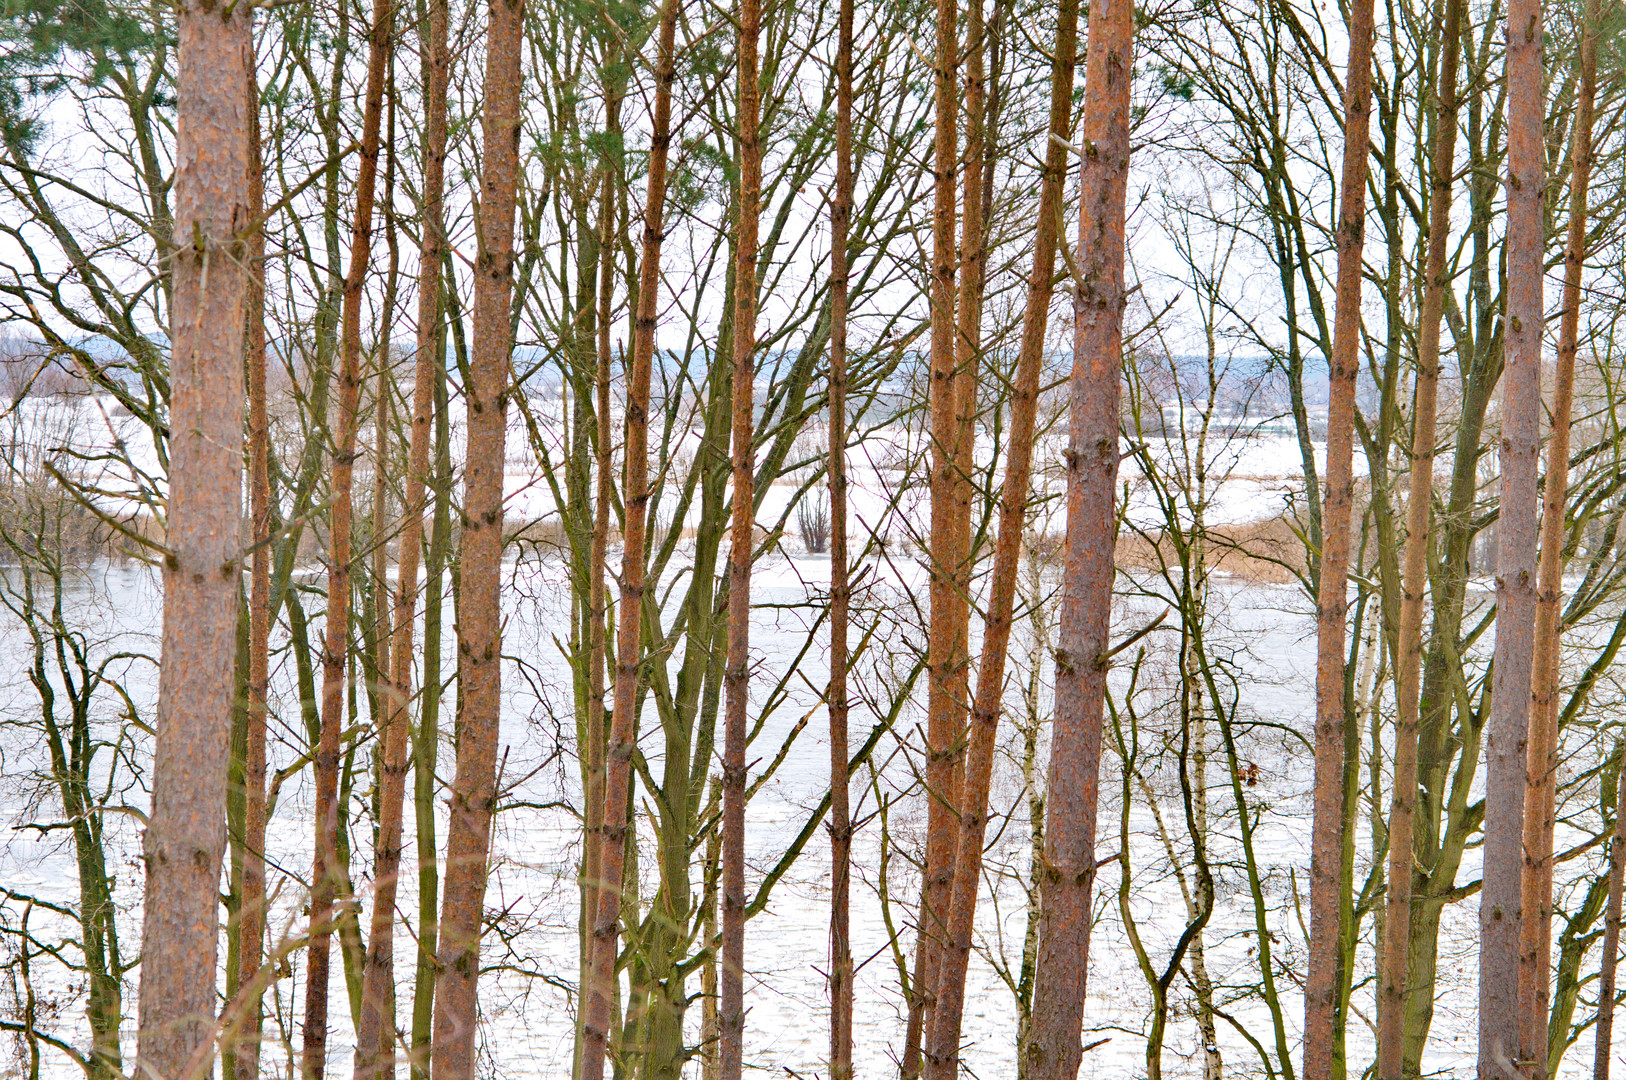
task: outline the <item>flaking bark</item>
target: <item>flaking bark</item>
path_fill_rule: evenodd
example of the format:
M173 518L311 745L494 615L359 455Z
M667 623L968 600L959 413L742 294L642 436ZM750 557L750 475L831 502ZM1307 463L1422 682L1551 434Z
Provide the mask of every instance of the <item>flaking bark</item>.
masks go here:
M1078 266L1082 276L1074 296L1074 359L1070 389L1067 529L1056 667L1055 712L1048 774L1041 894L1041 928L1035 975L1033 1018L1026 1074L1031 1080L1075 1080L1082 1058L1081 1032L1088 965L1092 892L1096 871L1095 841L1116 532L1114 500L1119 454L1119 399L1123 341L1125 208L1130 148L1129 116L1135 12L1129 0L1095 0L1089 12L1080 196Z
M178 1078L212 1035L216 998L219 881L225 844L225 803L240 579L243 559L242 488L247 236L259 226L251 211L247 86L253 67L252 7L229 8L188 0L178 5L174 223L182 244L164 253L172 271L169 475L163 581L163 617L151 807L143 842L146 878L136 1074Z
M1524 814L1528 735L1530 723L1535 612L1541 347L1544 319L1545 115L1541 0L1510 0L1506 22L1507 126L1506 325L1501 393L1500 506L1497 522L1496 617L1492 696L1485 738L1486 778L1480 940L1478 1076L1486 1080L1522 1073L1520 1059L1525 1009L1518 992L1523 912Z
M490 0L488 11L478 252L474 269L475 291L467 393L468 411L458 630L460 700L456 766L450 797L445 880L439 930L440 974L436 985L431 1059L433 1080L474 1080L476 1061L477 983L491 825L497 797L497 759L501 697L501 561L503 548L505 439L513 329L510 316L514 273L514 234L521 122L522 56L525 5L523 0Z

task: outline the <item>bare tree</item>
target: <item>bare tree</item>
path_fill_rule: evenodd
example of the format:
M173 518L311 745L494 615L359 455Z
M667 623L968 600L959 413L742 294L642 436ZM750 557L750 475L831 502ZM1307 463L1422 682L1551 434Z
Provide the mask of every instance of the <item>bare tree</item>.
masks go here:
M420 242L419 336L427 299L431 345L417 355L394 602L389 594L386 558L388 539L388 448L391 435L391 336L398 257L393 198L395 154L393 133L397 95L392 64L389 85L390 132L384 200L386 235L390 250L390 281L384 296L374 421L376 451L373 502L374 587L377 595L378 691L379 784L372 903L361 989L361 1013L356 1022L355 1080L393 1077L395 1013L394 936L397 891L403 847L406 776L409 766L411 681L414 615L420 563L425 482L435 373L433 339L438 303L438 275L423 281L423 249L433 245L427 234L438 226L431 214Z
M1082 1056L1081 1031L1089 947L1103 714L1107 671L1116 532L1114 501L1119 453L1119 403L1125 293L1125 207L1130 150L1130 102L1134 24L1133 5L1122 0L1092 3L1089 14L1083 134L1088 151L1081 159L1079 238L1074 303L1074 361L1071 379L1067 531L1056 669L1056 702L1047 785L1041 918L1027 1074L1033 1080L1075 1080Z
M967 974L981 880L991 778L1004 691L1005 667L1015 612L1015 599L1029 499L1039 394L1060 227L1061 199L1067 168L1066 147L1072 120L1072 89L1076 64L1078 3L1065 0L1059 11L1052 63L1049 124L1019 357L1012 393L1006 473L1000 497L1000 521L960 799L954 874L929 1030L924 1041L927 1080L955 1080L960 1071L960 1047Z
M151 811L144 840L146 872L137 1069L166 1079L186 1074L197 1054L209 1055L215 1005L219 878L226 836L224 812L243 538L241 502L247 235L260 227L251 214L249 120L243 94L253 71L252 9L187 2L179 5L173 234L183 241L165 254L172 271L169 484L164 557L164 609Z
M672 126L672 89L676 78L675 40L679 0L664 0L660 17L647 191L635 313L633 352L628 376L623 457L623 549L616 645L617 651L613 706L606 743L597 901L590 946L589 984L584 988L584 1032L581 1074L584 1080L602 1080L612 1019L611 1004L616 971L628 829L628 799L635 739L634 714L642 649L641 627L646 587L646 519L650 494L647 450L651 371L658 315L661 245L663 239Z
M1464 0L1443 0L1441 46L1434 104L1434 140L1431 150L1430 199L1423 301L1419 322L1404 560L1397 657L1397 731L1388 833L1389 853L1378 1029L1378 1080L1402 1080L1404 1073L1404 1029L1414 865L1413 827L1417 796L1417 760L1422 641L1436 438L1436 416L1442 310L1450 281L1446 262L1450 239L1450 215L1458 121L1457 87Z
M446 247L444 193L448 134L447 101L450 62L448 0L427 0L419 37L423 76L422 186L413 408L403 512L406 516L398 570L396 689L403 695L410 686L413 601L417 586L415 570L409 574L407 548L417 549L423 538L423 517L433 517L430 554L426 566L423 687L413 753L419 875L418 959L413 1006L411 1069L415 1079L428 1076L438 944L438 871L435 860L433 796L438 745L435 730L439 707L441 651L440 620L441 580L450 533L447 495L450 484L446 379L443 364L448 286L441 279ZM427 505L425 487L430 481L430 438L436 442L438 475L434 511ZM402 634L408 646L406 659L400 657Z
M1617 976L1622 919L1623 893L1626 889L1626 822L1620 812L1621 761L1626 761L1626 749L1617 744L1612 772L1614 783L1614 797L1609 808L1613 818L1613 832L1609 842L1608 892L1600 969L1593 1074L1593 1080L1609 1080L1613 1055L1613 1035Z

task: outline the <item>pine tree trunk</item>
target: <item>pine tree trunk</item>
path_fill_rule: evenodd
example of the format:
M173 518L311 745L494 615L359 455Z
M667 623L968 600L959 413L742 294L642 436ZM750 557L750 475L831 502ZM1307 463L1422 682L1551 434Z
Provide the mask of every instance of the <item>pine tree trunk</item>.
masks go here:
M1013 619L1030 483L1037 408L1059 233L1061 198L1067 167L1065 144L1071 130L1071 102L1076 60L1078 3L1064 0L1058 15L1057 39L1053 55L1049 128L1020 350L1013 388L1006 474L1001 494L999 530L960 801L953 880L931 1021L924 1040L925 1073L929 1080L955 1080L959 1073L959 1052L967 973L981 873L991 777L1004 687L1004 671Z
M1430 211L1423 298L1418 331L1418 352L1397 657L1397 728L1388 834L1389 852L1378 1014L1378 1080L1403 1080L1407 981L1414 869L1414 818L1417 801L1417 764L1422 644L1435 448L1441 322L1445 293L1450 284L1446 261L1450 240L1451 193L1454 177L1458 106L1457 83L1465 0L1444 0L1431 167Z
M596 470L593 524L589 556L589 658L583 830L583 901L582 966L584 991L593 971L591 922L599 909L599 889L602 882L602 834L604 813L607 629L609 615L606 570L613 487L612 469L611 323L615 277L616 189L620 171L618 160L615 169L607 159L601 180L596 346L594 445ZM607 143L619 145L621 96L607 84Z
M151 811L144 839L146 877L136 1073L167 1078L180 1076L196 1053L208 1054L216 1003L219 883L225 843L226 786L237 639L238 595L244 544L241 501L245 342L247 233L259 231L252 213L249 112L243 91L253 77L252 9L223 9L189 1L179 4L173 235L182 243L166 256L172 271L169 484L165 542L162 637Z
M847 343L849 296L848 238L854 198L852 127L855 0L840 0L838 17L835 192L831 214L831 315L829 391L829 484L831 515L830 650L828 704L830 751L832 880L829 990L831 1006L830 1080L852 1080L853 1030L853 967L850 936L850 891L852 827L849 799L850 776L848 718L849 714L848 683L850 603L851 592L848 563L846 447L847 437Z
M1566 243L1562 302L1543 497L1535 620L1530 740L1527 755L1521 907L1525 914L1521 945L1520 989L1524 1026L1521 1057L1529 1063L1532 1080L1545 1080L1548 1074L1555 795L1558 744L1561 617L1571 416L1578 340L1582 268L1587 252L1588 188L1593 161L1593 130L1597 74L1597 32L1601 0L1587 0L1582 23L1574 133L1571 149L1570 215Z
M958 100L958 0L936 0L937 50L934 87L933 230L932 278L929 293L931 454L930 491L927 763L927 834L913 984L911 990L902 1067L903 1080L920 1076L922 1037L931 1027L932 1001L953 870L957 792L956 756L964 728L963 698L956 698L963 649L956 629L962 622L963 597L956 596L955 581L961 563L957 481L963 388L956 371L956 195Z
M489 0L483 119L483 158L480 204L480 244L474 270L475 291L470 362L458 630L460 701L456 769L450 797L445 883L439 929L440 975L436 986L432 1064L435 1080L472 1080L476 1068L477 982L491 824L497 796L496 773L501 705L501 566L503 543L503 487L508 383L513 334L510 318L513 280L515 207L518 187L524 0Z
M322 662L321 721L315 762L316 830L310 901L310 929L301 1066L305 1080L321 1080L325 1072L329 1006L330 938L336 919L334 904L350 902L338 896L348 878L338 834L342 824L339 802L340 736L344 716L351 590L353 482L361 377L361 307L370 254L375 187L381 134L382 102L390 32L391 0L376 0L370 32L366 91L348 269L343 284L343 321L338 409L330 479L330 532L326 614Z
M1519 995L1526 770L1530 721L1535 612L1541 347L1544 321L1545 115L1541 0L1510 0L1507 18L1507 160L1506 311L1500 452L1500 510L1497 521L1496 618L1492 697L1485 735L1486 775L1480 933L1479 1030L1478 1073L1482 1080L1525 1074L1519 1060L1526 1013Z
M414 375L413 414L404 487L394 603L390 603L386 554L389 529L387 509L388 450L391 414L390 343L398 253L393 210L395 87L390 78L390 114L384 209L391 264L381 323L380 363L375 400L375 477L373 497L373 575L378 596L379 665L382 683L377 694L384 716L379 733L381 759L372 903L355 1054L355 1080L390 1080L394 1075L395 1010L394 932L398 886L404 839L404 808L411 735L410 705L414 615L417 595L434 376L432 346L417 358ZM429 302L439 301L432 291Z
M1346 726L1345 690L1346 586L1349 569L1354 488L1352 462L1356 378L1360 362L1362 265L1372 72L1373 10L1372 0L1356 0L1351 9L1337 252L1337 277L1332 355L1329 359L1329 402L1322 546L1317 582L1317 646L1315 756L1310 882L1310 930L1305 987L1304 1076L1337 1080L1342 1076L1341 1044L1343 963L1340 949L1341 905L1344 889Z
M632 753L635 749L637 688L642 646L641 624L646 586L646 533L649 493L647 440L651 374L658 312L661 244L663 239L672 119L672 90L675 79L675 38L679 0L662 0L645 215L635 312L633 351L628 379L623 458L623 549L616 643L617 656L612 714L606 742L599 881L590 948L590 981L583 989L584 1030L581 1075L584 1080L602 1080L612 1025L622 892L628 842Z
M1048 773L1039 952L1035 973L1034 1014L1027 1070L1029 1080L1075 1080L1082 1059L1081 1032L1087 975L1104 700L1107 673L1116 530L1114 500L1119 452L1119 389L1123 341L1125 204L1130 150L1129 115L1134 29L1133 5L1123 0L1096 0L1089 10L1083 142L1089 149L1081 164L1078 264L1082 277L1075 294L1074 362L1071 383L1067 537L1056 666L1056 699Z
M740 164L740 183L735 248L732 396L732 475L723 758L722 762L722 842L721 951L719 977L719 1080L740 1080L743 1062L744 1003L745 835L746 746L750 659L749 628L755 509L753 414L758 235L761 192L760 102L758 44L762 12L760 0L741 0L737 50L737 135Z

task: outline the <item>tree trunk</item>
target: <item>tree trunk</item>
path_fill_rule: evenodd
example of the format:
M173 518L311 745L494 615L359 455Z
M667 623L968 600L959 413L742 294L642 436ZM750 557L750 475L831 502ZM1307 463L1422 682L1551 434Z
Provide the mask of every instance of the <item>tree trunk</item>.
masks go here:
M618 156L613 162L606 157L601 186L596 343L594 447L596 468L593 524L589 556L589 659L583 829L583 900L582 967L584 992L593 970L591 923L599 907L602 870L606 720L605 706L608 609L606 567L613 494L612 467L611 322L615 279L616 185L621 175ZM607 144L619 146L621 96L606 84L608 101Z
M831 328L829 350L829 485L831 512L830 648L828 706L830 753L832 874L829 991L831 1002L830 1080L852 1080L853 967L850 936L850 885L852 833L849 797L848 681L850 602L851 592L848 565L846 446L847 436L847 343L849 296L848 238L854 199L852 128L855 0L840 0L838 17L835 192L831 214Z
M460 702L456 770L451 793L443 906L439 925L441 970L436 989L432 1061L435 1080L472 1080L476 1066L477 982L491 824L497 796L496 772L501 702L501 575L506 412L513 332L510 317L513 277L515 207L519 175L520 103L524 0L490 0L483 114L483 168L470 363L458 631Z
M646 586L645 546L649 492L647 439L651 373L658 313L660 258L663 235L672 121L672 90L675 79L675 38L679 0L662 0L644 228L635 311L633 352L628 380L623 459L623 554L616 640L617 657L613 705L606 743L599 882L590 949L590 981L584 989L582 1080L603 1080L606 1053L613 1019L611 1007L616 980L619 927L629 825L631 762L637 732L634 720L642 645L641 624Z
M442 616L448 558L452 542L450 493L452 471L450 447L449 396L444 362L446 321L441 317L434 340L434 454L432 530L425 559L425 575L423 690L420 700L419 720L414 733L414 789L415 843L418 862L418 903L417 950L410 1052L413 1080L425 1080L430 1072L434 988L438 979L438 908L440 875L437 860L435 807L442 684ZM454 290L447 288L441 295L448 300Z
M1622 921L1623 893L1626 882L1626 817L1621 816L1620 783L1626 777L1619 762L1626 761L1626 746L1618 746L1616 750L1615 781L1615 797L1613 801L1614 830L1609 847L1609 879L1598 993L1599 1006L1595 1034L1593 1080L1609 1080L1612 1060L1617 971Z
M1352 469L1355 388L1360 361L1362 268L1374 26L1372 0L1356 0L1351 9L1337 252L1337 286L1331 358L1322 545L1317 581L1317 647L1314 802L1311 848L1309 944L1305 988L1304 1077L1319 1080L1339 1080L1343 1067L1337 1049L1342 1021L1340 941L1344 835L1346 586L1350 557L1350 525L1354 487Z
M1457 86L1464 0L1444 0L1431 166L1430 211L1422 308L1419 317L1413 427L1397 659L1397 727L1388 835L1387 892L1380 977L1378 1039L1378 1080L1404 1080L1405 1014L1414 868L1413 828L1417 797L1417 762L1423 626L1428 569L1429 533L1436 437L1436 414L1442 310L1449 279L1446 258L1450 242L1450 216L1458 111Z
M1545 115L1541 0L1510 0L1507 18L1507 155L1506 314L1500 450L1500 510L1497 522L1496 623L1492 696L1485 743L1486 766L1482 892L1481 896L1478 1075L1484 1080L1524 1074L1519 1060L1526 1012L1519 994L1526 769L1531 700L1535 609L1541 347L1544 321Z
M963 386L956 372L956 192L958 100L958 0L936 0L937 50L934 87L933 230L932 279L929 293L931 454L930 488L927 767L927 833L913 985L910 995L902 1069L903 1080L912 1080L920 1075L922 1036L929 1030L943 928L953 873L957 797L955 761L964 728L963 701L955 695L961 669L957 634L964 598L955 595L955 581L964 555L959 553L958 474Z
M1064 0L1059 13L1052 69L1049 128L1020 350L1013 388L1006 474L1000 500L1000 523L960 801L953 880L931 1021L923 1045L928 1080L955 1080L959 1073L959 1053L967 971L980 881L991 777L1004 685L1004 671L1012 624L1030 482L1037 409L1059 232L1062 191L1067 169L1066 143L1071 131L1071 103L1076 61L1078 0Z
M1081 1034L1088 959L1103 715L1107 673L1116 530L1114 499L1119 453L1119 387L1123 345L1125 204L1130 150L1129 116L1134 28L1133 6L1125 0L1095 0L1089 11L1083 142L1090 151L1082 157L1078 265L1082 275L1075 292L1074 364L1071 378L1070 443L1066 456L1068 483L1067 537L1056 666L1056 697L1047 788L1039 954L1035 972L1034 1015L1027 1073L1030 1080L1075 1080L1082 1057Z
M403 496L392 626L388 601L380 599L380 637L389 636L387 683L378 694L388 713L379 735L382 759L374 881L374 903L369 930L355 1061L356 1080L383 1080L394 1075L395 1007L394 943L395 907L403 845L406 774L409 765L411 681L415 618L436 371L435 344L439 304L438 241L441 176L427 174L442 164L426 151L425 225L420 244L419 291L412 415ZM384 551L387 533L383 531L387 382L390 317L387 304L375 420L378 447L374 498L376 581L381 597L388 597ZM391 176L386 182L386 209L393 261L394 247ZM394 86L391 79L391 128L393 134Z
M1570 214L1566 243L1562 302L1543 497L1535 619L1530 740L1527 753L1521 904L1525 917L1521 935L1520 994L1524 1026L1521 1057L1530 1063L1533 1080L1547 1080L1548 1066L1555 789L1559 727L1560 644L1570 430L1578 336L1582 268L1587 252L1588 188L1593 161L1593 130L1597 75L1597 28L1600 17L1601 0L1587 0L1582 19L1578 85L1571 156Z
M301 1067L305 1080L320 1080L325 1071L331 932L335 921L334 906L347 879L339 838L342 816L339 801L340 733L343 726L351 591L353 479L361 378L361 305L370 255L374 198L381 133L382 103L392 15L391 0L376 0L370 32L366 91L349 264L343 287L343 324L337 421L330 478L330 533L326 615L322 663L321 719L316 758L316 837L310 901L310 930Z
M740 163L740 182L735 253L732 395L732 491L728 594L728 631L722 771L722 842L721 951L719 977L719 1080L741 1080L744 1022L743 984L745 903L745 813L747 714L749 702L749 629L754 520L754 448L753 443L754 371L759 211L761 192L760 102L758 47L762 10L760 0L740 0L737 58L737 134Z
M444 255L444 172L447 138L448 0L427 0L427 19L420 36L424 105L422 207L416 324L413 413L404 501L405 527L401 541L397 582L397 692L406 694L410 688L413 604L417 587L416 559L422 542L423 518L431 512L426 502L431 437L439 444L448 420L445 411L444 332L441 266ZM438 875L435 860L433 798L438 741L436 732L440 695L440 604L444 551L440 551L449 533L449 520L442 521L446 500L437 489L431 549L426 566L423 689L413 747L415 816L419 883L418 961L415 982L410 1066L415 1080L426 1077L438 931L436 914ZM404 638L407 660L400 657Z
M179 6L174 200L175 233L184 243L167 254L172 273L169 477L163 584L164 606L151 812L144 839L146 869L137 1071L164 1078L181 1076L196 1052L207 1055L216 1002L219 879L225 843L225 803L243 539L241 500L247 237L260 229L252 214L250 121L244 90L253 78L252 10L186 2Z
M263 229L255 229L248 238L249 287L246 296L248 424L252 561L249 600L248 729L243 771L245 802L243 850L243 883L238 936L238 985L252 986L263 962L266 921L266 733L269 672L269 640L272 618L271 581L272 560L268 422L266 405L265 244ZM256 222L264 216L263 158L260 144L258 76L253 64L249 64L246 92L249 134L248 173L249 215ZM257 999L247 1008L235 1047L235 1080L258 1080L263 1011Z

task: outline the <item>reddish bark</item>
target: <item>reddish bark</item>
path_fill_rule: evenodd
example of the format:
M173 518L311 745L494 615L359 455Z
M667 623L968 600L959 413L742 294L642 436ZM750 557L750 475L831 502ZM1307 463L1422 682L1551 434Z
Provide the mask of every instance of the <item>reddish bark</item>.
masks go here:
M1329 396L1325 494L1322 510L1322 545L1317 584L1317 653L1314 788L1310 880L1310 934L1305 985L1304 1077L1332 1077L1342 1067L1337 1058L1341 1017L1340 905L1344 889L1342 854L1344 841L1345 697L1346 587L1350 561L1353 472L1354 397L1360 361L1362 261L1369 134L1374 23L1372 0L1357 0L1351 7L1339 221L1334 329L1329 368Z
M749 626L755 501L753 429L758 235L761 192L760 102L758 44L762 12L760 0L741 0L737 50L737 136L741 163L738 218L736 222L732 392L732 477L723 754L722 758L721 939L718 1018L720 1080L741 1080L744 1022L743 984L745 902L745 811L747 715L749 700Z
M957 793L956 759L964 730L964 703L955 690L963 685L964 595L956 595L955 583L964 557L961 547L959 470L964 388L956 370L956 196L958 97L958 0L936 0L937 55L934 86L933 247L930 295L930 407L931 417L929 615L927 651L927 835L913 984L911 989L902 1068L904 1080L920 1075L922 1034L930 1027L931 1000L937 980L937 960L953 871Z
M386 555L389 532L387 509L388 444L390 427L390 342L398 255L393 210L395 94L391 80L390 135L384 198L390 268L381 323L380 361L375 402L375 480L373 496L373 573L378 596L377 627L380 685L375 696L385 714L378 733L381 757L373 883L373 905L368 932L354 1063L356 1080L386 1080L394 1075L395 1007L394 932L404 827L404 803L409 762L413 626L421 548L421 534L434 370L432 349L418 359L414 390L414 418L411 438L421 439L422 446L409 445L394 604L389 593ZM416 385L427 363L430 372ZM422 453L422 462L413 461L413 453Z
M586 922L582 956L584 974L592 970L591 921L598 910L602 868L602 834L604 815L606 657L608 610L606 572L610 516L612 512L611 329L615 267L616 173L606 161L601 183L597 302L594 442L596 471L593 527L589 555L589 630L588 689L583 828L583 909ZM620 139L621 93L607 86L607 142L614 146Z
M1502 385L1500 509L1497 525L1496 629L1490 714L1486 727L1485 832L1480 916L1479 1075L1485 1080L1516 1070L1524 1028L1524 1004L1518 992L1523 911L1524 813L1535 616L1541 344L1544 319L1543 275L1544 269L1545 115L1541 0L1510 0L1507 19L1507 156L1506 323Z
M1405 997L1407 986L1414 857L1413 826L1417 797L1417 761L1422 643L1434 458L1441 322L1445 293L1450 283L1445 259L1450 243L1450 215L1458 110L1457 85L1464 0L1445 0L1431 162L1430 211L1423 298L1418 335L1418 352L1397 660L1397 729L1389 830L1388 884L1380 975L1378 1080L1403 1080Z
M1027 1076L1034 1080L1074 1080L1082 1060L1081 1032L1087 973L1104 698L1107 674L1116 528L1114 494L1119 456L1119 389L1123 338L1125 206L1130 149L1129 116L1134 28L1133 5L1125 0L1095 0L1089 12L1081 180L1078 263L1082 278L1075 295L1068 471L1067 539L1056 664L1056 697L1047 791L1041 894L1041 920Z
M606 743L598 899L590 946L589 985L584 988L584 1030L581 1074L584 1080L602 1080L611 1024L628 819L628 804L634 736L633 718L642 648L641 619L646 589L645 545L649 491L647 437L651 373L657 321L661 246L663 237L672 121L672 90L675 79L675 38L679 0L662 0L647 188L631 363L628 378L623 465L623 549L616 643L617 655L613 707Z
M959 1075L959 1050L967 973L986 830L990 785L1029 491L1038 399L1060 221L1060 207L1067 166L1065 143L1071 128L1071 96L1076 64L1078 0L1063 0L1059 15L1052 70L1049 131L1020 351L1013 388L1007 470L1001 495L999 531L962 788L955 871L932 1024L925 1040L926 1076L935 1080L952 1080Z
M835 192L831 214L831 323L829 393L829 485L831 509L830 676L828 695L830 754L832 879L829 992L831 1001L830 1080L852 1080L853 967L850 937L850 890L852 827L849 799L848 689L850 585L848 558L846 448L847 434L847 342L849 299L849 261L847 248L854 193L852 132L854 21L854 0L840 0L838 17Z
M495 806L501 696L501 574L506 417L512 336L511 321L516 197L519 178L521 66L525 6L523 0L489 0L483 119L483 164L468 386L467 454L462 529L461 590L458 626L459 671L462 688L456 767L451 791L443 904L439 926L441 971L436 988L431 1064L435 1080L473 1080L475 1072L478 969L491 823Z
M244 91L253 69L252 9L183 1L177 11L176 127L173 235L183 243L165 254L172 269L170 463L164 562L164 599L151 811L144 838L146 877L136 1073L177 1077L212 1034L216 997L219 883L226 836L224 815L244 534L241 509L247 237L258 226L251 214L249 112Z
M342 866L338 833L342 825L338 802L340 731L343 725L351 590L353 483L361 377L361 304L370 255L384 84L392 14L391 0L376 0L369 35L367 78L349 264L343 284L343 320L338 408L330 480L331 519L319 739L315 760L316 832L310 896L310 927L301 1066L305 1080L319 1080L325 1073L331 933L335 921L334 906L348 878L348 867Z

